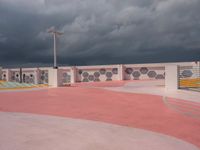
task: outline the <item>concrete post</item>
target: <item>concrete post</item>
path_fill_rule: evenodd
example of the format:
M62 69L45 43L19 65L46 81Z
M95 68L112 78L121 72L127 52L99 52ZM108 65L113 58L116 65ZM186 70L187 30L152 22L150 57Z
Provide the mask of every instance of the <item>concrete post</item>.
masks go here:
M37 68L34 72L35 79L34 83L36 84L40 84L39 79L40 81L40 70Z
M70 70L71 74L71 81L72 85L74 83L76 83L76 78L77 68L75 66L70 68L72 69Z
M8 68L6 71L6 81L11 81L11 72Z
M120 64L122 65L118 65L118 76L119 74L118 80L124 80L124 65Z
M49 84L48 82L49 86L54 87L58 87L58 69L50 68L49 70L48 68L49 76L48 74L48 78Z
M39 77L38 73L38 69L34 69L33 76L35 77L34 80L34 84L39 84L39 83L38 80L39 82L38 77Z
M49 74L48 78L49 84L49 86L54 87L59 87L63 85L62 80L62 70L60 69L55 68L51 68L49 69L48 70Z
M168 90L177 90L178 88L179 83L177 82L179 82L178 79L178 65L172 64L168 65L166 65L165 68L165 89Z

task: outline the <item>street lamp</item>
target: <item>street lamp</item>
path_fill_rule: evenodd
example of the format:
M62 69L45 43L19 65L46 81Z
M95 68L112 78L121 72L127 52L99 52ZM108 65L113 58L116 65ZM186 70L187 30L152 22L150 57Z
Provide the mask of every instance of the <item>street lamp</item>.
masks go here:
M48 33L49 33L53 34L54 42L54 68L57 69L58 68L57 63L57 50L56 41L57 37L63 34L64 33L57 31L54 27L50 29L49 28Z

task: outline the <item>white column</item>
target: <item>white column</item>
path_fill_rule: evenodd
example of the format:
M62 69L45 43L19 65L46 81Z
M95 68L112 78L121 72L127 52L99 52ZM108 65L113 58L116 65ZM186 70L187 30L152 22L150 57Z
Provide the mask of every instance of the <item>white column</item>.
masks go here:
M48 76L49 86L54 87L61 87L63 85L62 80L62 70L61 69L51 68L49 70L48 68L49 75Z
M35 71L35 84L40 84L40 69L38 67Z
M120 64L122 65L118 65L118 76L119 74L118 80L124 80L124 65Z
M172 64L168 64L170 65L166 65L165 68L165 89L168 90L177 90L178 88L178 83L179 85L178 80L178 65Z
M39 84L39 69L34 69L34 73L33 73L35 78L34 79L34 84Z
M71 81L72 85L74 83L76 83L76 75L77 71L76 67L71 67L71 71L70 69L71 75Z
M48 82L49 86L54 87L58 87L59 86L58 83L58 69L57 69L52 68L48 69L49 75L48 73L48 78L49 84Z
M10 81L11 79L11 72L8 68L6 71L6 81Z

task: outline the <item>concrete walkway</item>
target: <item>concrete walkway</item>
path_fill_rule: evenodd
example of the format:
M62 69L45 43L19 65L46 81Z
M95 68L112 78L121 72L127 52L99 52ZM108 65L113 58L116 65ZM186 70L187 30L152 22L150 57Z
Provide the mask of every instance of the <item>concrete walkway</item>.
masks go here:
M173 99L168 99L169 108L165 103L162 96L151 94L138 94L130 92L114 91L104 89L105 87L122 88L125 86L136 86L138 83L138 87L131 87L139 90L141 84L140 81L124 82L87 83L86 87L84 83L74 85L70 87L56 88L52 88L43 90L39 90L15 92L0 92L0 112L15 112L29 114L24 116L20 114L11 113L2 113L2 119L0 119L0 145L0 149L5 150L15 150L15 147L21 150L34 150L45 145L49 144L46 149L52 148L62 150L62 148L68 149L65 144L69 145L72 144L77 149L79 148L77 142L83 145L82 149L95 150L99 148L106 150L121 148L121 149L143 149L132 145L128 148L124 145L130 146L129 144L137 143L136 146L144 145L146 149L153 149L158 143L162 143L164 146L159 145L161 150L168 144L167 149L173 148L182 149L184 148L177 148L181 140L188 143L193 144L200 148L200 119L196 118L200 115L200 103ZM146 89L151 91L152 83L147 81ZM86 120L97 121L88 123L88 128L83 126ZM68 135L71 139L67 139L64 131L69 131ZM62 118L53 120L54 116L65 117L66 119ZM180 113L170 108L176 106L176 110L184 112ZM136 133L136 128L146 132ZM72 129L67 127L73 122L72 126L77 127ZM74 119L80 119L79 126ZM19 147L24 144L28 144L28 147ZM164 140L167 136L170 136L169 140ZM185 114L190 110L190 116ZM33 114L38 114L39 116L35 118ZM91 142L86 145L86 139ZM58 148L54 148L53 144L59 146ZM110 123L105 126L103 122ZM155 85L159 88L163 85ZM70 122L67 118L73 118ZM84 128L78 130L78 126ZM112 129L108 128L107 126L112 126ZM38 119L41 114L42 119ZM151 137L149 133L154 133ZM119 128L117 125L124 126ZM125 127L127 132L123 131ZM5 146L4 143L10 144ZM187 107L189 103L191 107ZM131 141L131 138L136 139ZM196 147L192 146L189 149ZM82 134L87 136L80 136ZM80 135L79 138L76 134ZM115 124L114 126L109 124ZM148 143L146 146L144 143ZM94 125L94 123L99 125Z
M140 129L132 128L125 127L116 125L103 123L92 121L71 119L67 118L56 117L41 115L37 115L21 113L6 113L0 112L0 134L1 132L0 141L0 149L3 150L129 150L133 149L140 150L198 150L198 148L193 145L176 138L161 134Z
M184 90L170 91L166 91L164 85L164 80L157 80L151 81L151 80L149 81L129 82L121 86L117 87L104 87L104 89L121 92L134 93L148 94L161 96L174 98L179 99L186 100L194 102L200 102L200 92L188 91Z

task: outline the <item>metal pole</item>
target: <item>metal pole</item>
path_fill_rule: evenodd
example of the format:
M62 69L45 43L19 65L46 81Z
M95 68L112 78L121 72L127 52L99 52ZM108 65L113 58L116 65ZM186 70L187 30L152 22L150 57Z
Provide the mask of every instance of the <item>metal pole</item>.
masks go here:
M57 68L57 55L56 42L56 33L55 32L53 33L54 39L54 68Z
M48 33L52 33L53 34L54 42L54 64L53 68L57 68L56 69L58 68L57 63L57 44L56 46L57 42L56 44L57 40L56 42L58 36L63 34L63 33L56 31L54 27L53 28L48 30Z

